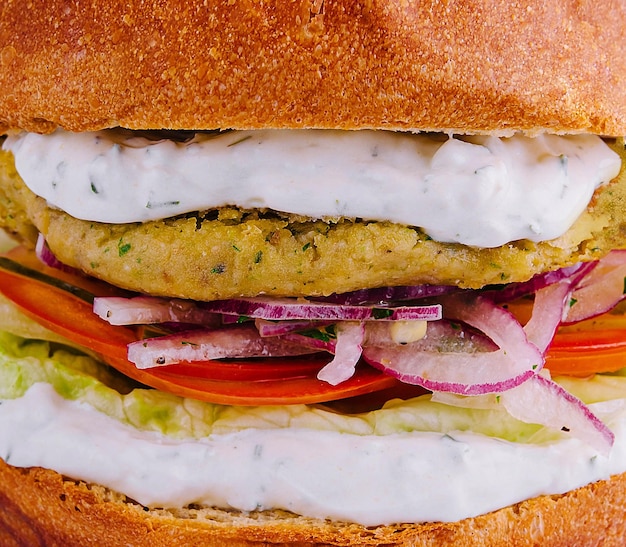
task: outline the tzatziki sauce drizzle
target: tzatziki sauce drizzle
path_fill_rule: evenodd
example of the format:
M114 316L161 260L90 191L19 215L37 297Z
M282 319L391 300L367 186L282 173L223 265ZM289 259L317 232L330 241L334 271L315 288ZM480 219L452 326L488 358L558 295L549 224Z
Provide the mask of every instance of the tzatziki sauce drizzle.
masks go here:
M186 142L165 139L151 140L140 133L124 130L73 133L59 130L49 135L26 133L9 136L3 146L15 155L16 169L30 189L54 206L77 218L106 223L142 222L227 206L268 209L319 219L345 217L396 223L418 227L434 240L491 248L522 239L541 241L553 239L565 233L588 205L596 188L619 174L621 160L599 137L592 135L557 136L553 135L500 137L490 136L452 136L367 130L355 131L315 130L265 130L198 133Z

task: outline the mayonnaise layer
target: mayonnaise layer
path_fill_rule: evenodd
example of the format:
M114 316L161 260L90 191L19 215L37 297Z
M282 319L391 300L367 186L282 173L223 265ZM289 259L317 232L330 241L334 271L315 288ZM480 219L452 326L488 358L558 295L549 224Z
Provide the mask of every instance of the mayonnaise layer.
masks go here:
M50 135L24 134L9 137L3 146L13 152L18 172L32 191L76 218L107 223L141 222L229 205L245 208L263 208L315 218L348 217L394 222L422 228L434 240L492 248L519 239L541 241L561 237L586 208L596 187L618 175L621 159L598 137L590 135L497 138L492 136L450 137L380 131L267 130L198 134L190 142L152 141L130 132L69 133L59 130Z
M213 434L201 439L175 440L153 432L140 431L101 414L86 404L61 398L48 383L37 383L21 397L0 402L0 458L15 466L43 466L74 478L108 486L150 507L179 507L191 503L243 510L283 508L303 515L375 525L401 522L454 521L489 511L541 494L558 494L626 470L626 400L618 400L592 405L595 412L608 418L617 439L609 458L595 454L593 449L574 438L541 444L514 443L471 433L401 433L377 436L293 428L273 429L251 429L225 434Z

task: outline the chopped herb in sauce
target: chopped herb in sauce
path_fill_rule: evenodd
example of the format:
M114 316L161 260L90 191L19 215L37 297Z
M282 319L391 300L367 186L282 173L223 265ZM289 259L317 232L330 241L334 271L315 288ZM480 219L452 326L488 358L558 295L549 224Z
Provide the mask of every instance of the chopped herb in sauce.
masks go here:
M227 145L229 147L231 147L246 141L252 138L252 135L247 135Z
M155 202L147 202L146 204L146 208L149 209L157 209L161 208L174 207L179 205L181 201L175 200L171 200L173 201Z

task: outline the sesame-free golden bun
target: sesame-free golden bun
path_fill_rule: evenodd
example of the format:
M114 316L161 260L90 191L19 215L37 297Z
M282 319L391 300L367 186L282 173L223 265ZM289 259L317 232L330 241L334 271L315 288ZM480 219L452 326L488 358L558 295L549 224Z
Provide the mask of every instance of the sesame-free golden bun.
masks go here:
M586 132L614 136L626 135L626 59L624 52L626 5L616 0L603 2L563 0L510 2L471 0L459 1L322 0L201 2L146 0L86 2L7 0L0 7L0 130L52 131L56 125L76 132L118 126L135 129L300 128L377 129L509 133L514 131L568 133Z

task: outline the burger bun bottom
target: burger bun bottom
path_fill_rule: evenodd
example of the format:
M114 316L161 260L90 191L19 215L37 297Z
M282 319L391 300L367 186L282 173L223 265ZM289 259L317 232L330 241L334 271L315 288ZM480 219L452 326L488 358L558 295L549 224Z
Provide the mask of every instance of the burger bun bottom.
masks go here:
M66 547L91 545L108 546L121 545L155 547L177 545L245 546L276 545L304 546L313 545L371 546L375 545L456 546L534 545L551 546L589 545L622 546L626 537L626 473L575 490L564 495L542 496L484 515L454 523L432 523L371 527L306 518L280 511L245 513L208 508L190 507L179 510L149 509L105 488L68 479L53 471L39 468L16 468L0 460L0 546L40 545Z

